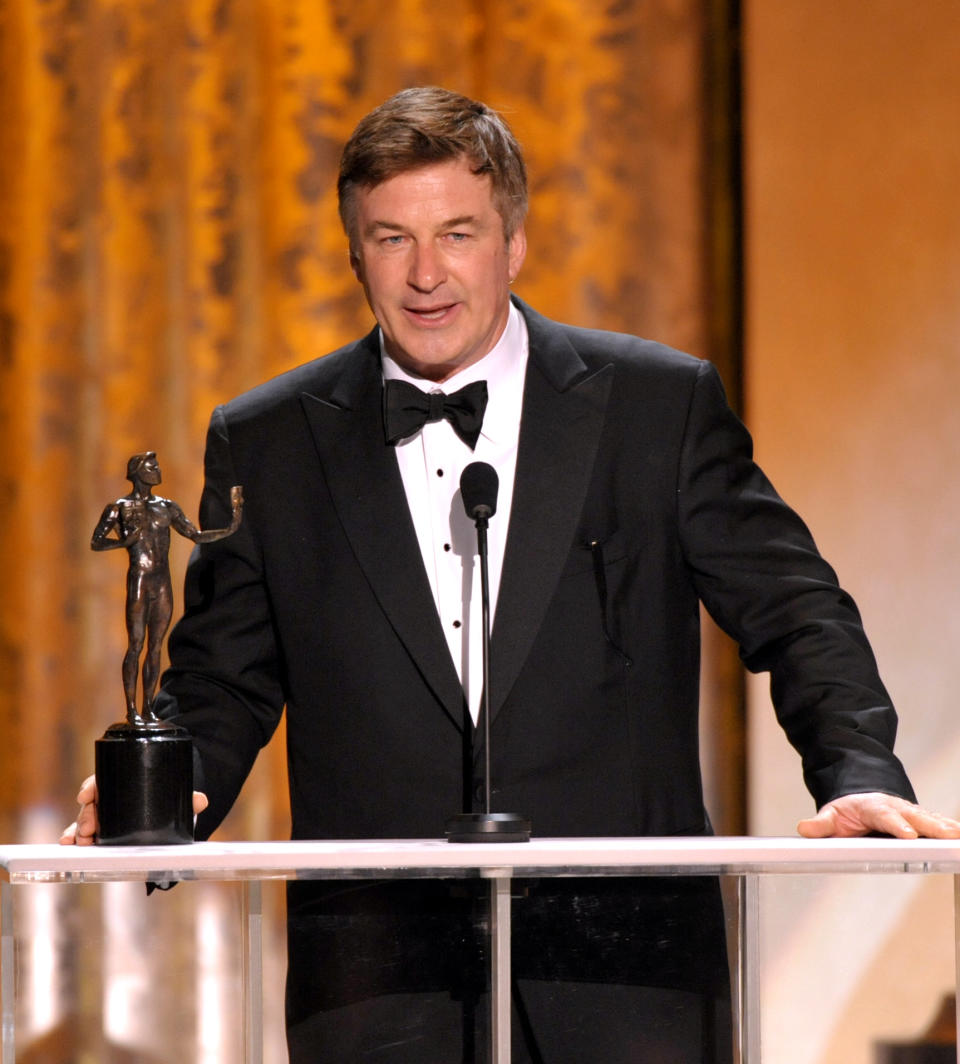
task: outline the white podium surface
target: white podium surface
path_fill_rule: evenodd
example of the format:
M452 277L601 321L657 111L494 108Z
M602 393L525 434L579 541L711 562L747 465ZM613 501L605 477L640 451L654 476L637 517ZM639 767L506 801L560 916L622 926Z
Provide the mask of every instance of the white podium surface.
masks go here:
M960 895L960 840L828 839L733 837L534 839L527 843L450 844L443 840L386 840L231 843L208 842L182 846L133 847L34 845L0 846L0 891L2 895L2 1064L15 1062L14 891L39 883L90 883L206 880L245 882L245 1062L261 1062L261 881L283 879L394 878L483 878L491 881L491 937L492 1064L510 1064L510 879L529 876L716 875L735 877L739 883L740 953L734 979L739 1015L741 1064L756 1064L760 1060L757 890L758 877L769 875L840 874L883 875L946 874L954 876L954 949L960 966L957 899Z
M9 883L48 882L104 882L113 880L202 879L235 880L366 877L371 875L456 877L471 876L666 874L930 873L960 873L960 840L824 839L737 837L675 837L667 838L590 838L534 839L527 843L452 844L442 840L387 840L224 843L206 842L180 846L137 847L34 845L0 845L0 874Z

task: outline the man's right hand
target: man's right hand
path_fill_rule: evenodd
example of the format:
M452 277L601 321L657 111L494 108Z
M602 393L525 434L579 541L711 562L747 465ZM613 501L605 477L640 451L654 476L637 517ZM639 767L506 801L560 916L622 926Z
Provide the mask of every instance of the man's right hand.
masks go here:
M76 820L64 830L59 840L61 845L91 845L95 843L95 837L98 829L97 804L97 786L95 776L91 775L85 779L77 795L77 800L81 807ZM193 810L195 815L203 811L208 806L208 799L202 792L193 791Z

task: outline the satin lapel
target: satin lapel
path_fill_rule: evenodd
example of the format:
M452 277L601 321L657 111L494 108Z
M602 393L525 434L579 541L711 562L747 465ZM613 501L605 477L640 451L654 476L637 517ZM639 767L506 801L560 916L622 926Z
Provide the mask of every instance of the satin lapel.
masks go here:
M491 715L495 718L526 660L550 602L576 532L602 429L613 373L610 365L590 374L564 334L552 324L522 306L529 325L530 347L511 516L491 645Z
M328 394L302 392L301 402L313 435L325 478L352 549L382 609L427 682L459 729L464 725L464 694L443 634L423 564L393 448L385 444L382 424L379 358L368 339L351 354L351 360Z

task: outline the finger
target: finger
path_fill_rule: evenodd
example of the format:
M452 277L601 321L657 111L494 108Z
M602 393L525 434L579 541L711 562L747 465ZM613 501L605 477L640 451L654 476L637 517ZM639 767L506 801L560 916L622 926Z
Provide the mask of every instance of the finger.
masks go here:
M96 802L97 798L97 788L95 775L90 775L83 781L77 795L77 802L81 805L91 804Z
M953 818L933 812L918 806L914 806L902 813L919 835L931 838L960 838L960 822Z
M826 806L813 817L803 819L797 823L797 831L802 837L811 838L824 838L833 836L837 832L836 816L835 812L830 806Z
M77 818L76 825L75 840L78 845L89 845L93 843L98 829L98 822L96 806L91 803L82 806Z
M77 822L75 821L66 828L62 833L59 840L60 845L71 845L76 843Z
M878 831L897 838L912 839L918 837L920 833L905 813L889 805L884 805L864 817L864 824L867 831Z
M193 811L195 815L204 811L209 806L209 801L205 793L197 791L193 791Z

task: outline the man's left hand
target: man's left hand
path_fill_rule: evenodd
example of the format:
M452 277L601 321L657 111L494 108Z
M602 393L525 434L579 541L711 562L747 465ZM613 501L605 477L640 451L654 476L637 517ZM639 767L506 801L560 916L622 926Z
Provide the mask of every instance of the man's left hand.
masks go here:
M847 794L824 805L814 817L801 820L797 826L798 833L806 838L854 837L877 832L904 839L923 837L936 838L960 838L960 822L949 817L934 813L899 797L878 792Z

